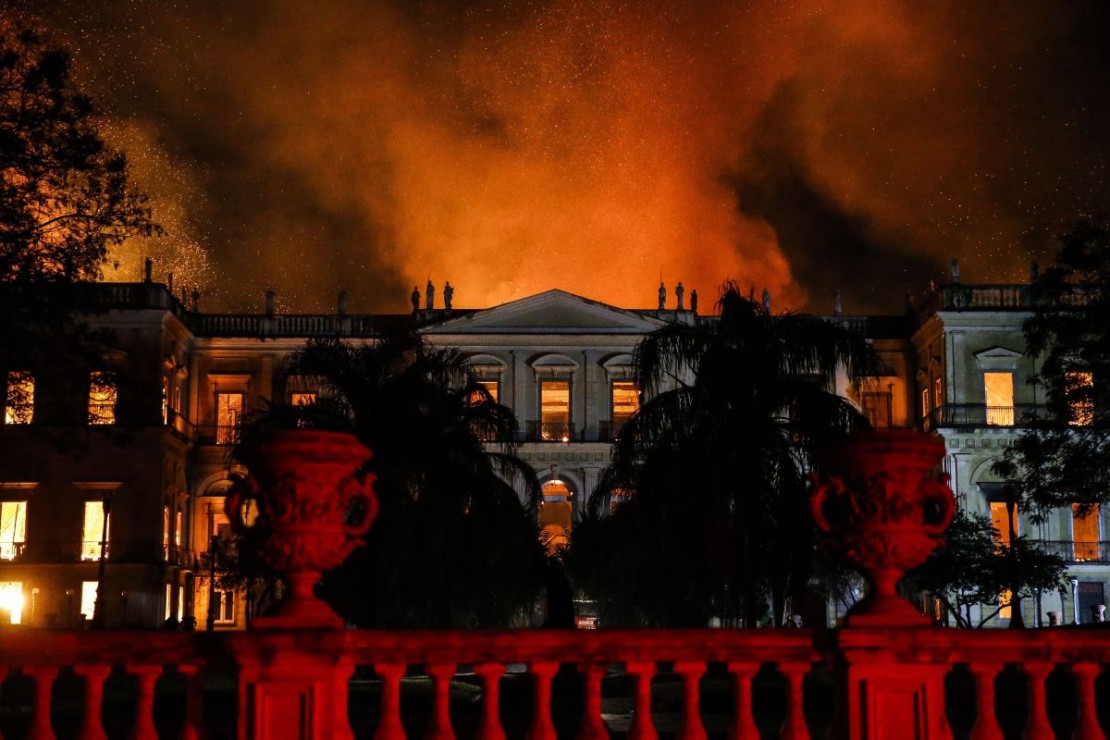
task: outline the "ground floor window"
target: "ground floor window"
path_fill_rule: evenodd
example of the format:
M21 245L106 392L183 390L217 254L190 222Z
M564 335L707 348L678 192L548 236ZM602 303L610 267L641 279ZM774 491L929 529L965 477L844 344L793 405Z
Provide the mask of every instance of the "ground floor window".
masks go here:
M81 590L80 613L83 618L91 622L94 614L97 594L97 581L83 581L81 585Z
M235 620L235 592L228 590L216 589L214 592L214 598L216 602L215 619L215 624L234 624Z
M24 604L23 583L19 581L2 581L0 585L0 623L9 623L15 625L21 624Z
M1099 616L1104 616L1106 606L1104 583L1100 581L1078 581L1079 601L1077 610L1078 621L1083 624L1093 623L1099 620Z

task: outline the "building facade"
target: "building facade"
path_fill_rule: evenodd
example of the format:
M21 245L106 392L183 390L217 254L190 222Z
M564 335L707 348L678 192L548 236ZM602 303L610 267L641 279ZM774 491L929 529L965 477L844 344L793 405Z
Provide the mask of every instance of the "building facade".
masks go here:
M468 356L474 372L498 401L512 408L520 422L519 453L536 471L545 488L538 518L552 545L569 537L607 462L614 435L640 404L631 366L635 346L644 335L670 323L714 320L685 309L626 310L554 290L483 310L417 309L410 315L356 315L346 313L342 296L335 314L278 315L270 296L259 314L214 314L188 307L161 284L147 283L68 286L33 292L8 286L0 288L0 311L32 324L39 310L81 317L80 352L65 352L42 343L13 341L2 356L5 406L0 453L0 610L0 622L69 627L96 620L107 626L155 627L196 620L200 628L237 629L245 625L242 595L212 579L211 547L229 527L223 504L233 466L228 454L242 413L268 400L308 398L315 390L280 378L284 358L311 337L335 337L370 343L384 331L411 326L435 346L456 348ZM1029 314L1028 286L965 286L955 283L934 290L916 316L828 317L857 328L870 338L884 363L879 377L857 387L842 381L838 387L879 427L919 428L943 436L948 452L945 463L961 506L1000 525L1000 481L990 473L990 461L1013 439L1023 408L1039 404L1035 389L1024 382L1033 368L1025 354L1020 324ZM1075 593L1026 604L1028 624L1044 611L1063 611L1063 621L1088 620L1089 606L1104 603L1110 545L1103 541L1104 513L1066 512L1033 527L1020 511L1017 526L1070 561ZM990 624L1008 622L1004 612Z

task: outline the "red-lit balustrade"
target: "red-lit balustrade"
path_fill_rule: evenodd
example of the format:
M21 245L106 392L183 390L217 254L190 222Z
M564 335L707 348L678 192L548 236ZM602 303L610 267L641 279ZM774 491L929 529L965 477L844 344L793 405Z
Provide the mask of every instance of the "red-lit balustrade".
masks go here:
M358 737L503 738L609 737L655 738L658 733L685 738L829 737L868 740L899 738L1106 737L1097 708L1110 705L1110 681L1102 673L1110 657L1110 631L1095 628L989 631L938 630L900 598L893 587L905 570L922 561L935 546L953 513L952 491L932 472L944 449L939 440L903 433L861 436L831 453L827 475L814 483L813 509L816 522L871 581L871 592L839 630L778 629L431 631L348 631L312 592L319 573L343 561L377 513L371 477L355 472L370 452L346 434L288 431L265 440L251 466L253 476L230 494L227 509L234 522L249 501L267 542L261 554L288 573L293 595L280 616L257 619L255 631L234 633L65 632L15 628L0 631L0 734L31 738L68 737L334 739Z
M1096 694L1106 703L1110 696L1099 677L1110 657L1110 630L1078 629L977 632L912 628L850 628L834 632L802 630L480 631L407 632L288 630L234 634L57 632L13 629L0 637L6 679L0 699L0 730L11 736L104 738L123 730L135 738L179 737L348 738L357 735L390 738L416 734L432 737L608 737L610 732L651 739L657 731L685 738L704 738L708 732L746 739L777 731L782 738L890 736L865 733L892 716L905 725L905 737L946 737L1001 738L1026 726L1024 737L1102 738ZM861 681L880 682L865 703ZM292 681L279 664L283 660L298 667ZM908 685L917 703L903 704ZM864 730L849 733L847 723Z

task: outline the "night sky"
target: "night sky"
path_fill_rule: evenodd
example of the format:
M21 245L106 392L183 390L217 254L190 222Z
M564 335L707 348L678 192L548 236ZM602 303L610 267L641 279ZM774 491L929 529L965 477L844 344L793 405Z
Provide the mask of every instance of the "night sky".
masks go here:
M707 309L725 277L773 294L776 308L829 312L838 286L848 313L902 310L905 294L943 276L955 256L965 282L1025 281L1032 256L1046 261L1066 220L1110 209L1110 4L1102 0L1001 3L980 1L742 2L471 1L409 2L257 0L214 2L0 0L2 13L27 18L73 50L78 83L104 102L109 139L126 150L168 233L160 242L130 245L114 256L108 279L138 280L142 253L154 253L158 278L173 269L179 284L200 284L206 310L260 310L265 289L273 286L283 311L333 310L337 291L348 290L351 311L405 311L413 284L453 282L456 307L484 307L555 287L626 307L652 307L660 279L698 290Z

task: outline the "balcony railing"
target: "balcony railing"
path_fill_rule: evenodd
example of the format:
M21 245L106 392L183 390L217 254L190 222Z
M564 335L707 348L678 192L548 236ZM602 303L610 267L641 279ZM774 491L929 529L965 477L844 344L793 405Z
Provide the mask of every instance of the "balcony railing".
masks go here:
M567 442L576 441L574 424L570 422L554 423L531 420L527 422L525 430L526 434L525 441L530 442Z
M238 443L240 430L239 425L227 425L207 424L197 427L197 438L200 443L212 445L233 445Z
M80 544L80 560L85 561L100 561L103 552L105 558L110 557L110 542L101 542L99 539L94 541L82 541Z
M615 422L611 420L602 420L598 422L598 441L609 442L616 440L621 430L626 422L624 421Z
M1071 563L1105 563L1110 562L1110 541L1075 541L1067 540L1055 541L1041 540L1034 543L1044 551L1057 556Z
M16 542L0 542L0 560L15 560L23 557L26 543L21 540Z
M174 565L185 568L189 568L194 566L196 562L196 557L192 551L187 548L180 545L168 544L163 543L163 561L170 565Z
M164 422L165 426L183 437L191 440L195 438L196 432L194 425L186 418L174 409L166 409L164 416Z
M989 406L982 404L946 404L935 409L924 419L923 425L926 430L942 428L977 428L1022 426L1024 421L1043 418L1048 413L1044 405L1022 404L1011 406Z
M976 631L918 628L848 628L831 633L806 630L474 631L411 632L275 630L209 635L184 632L68 632L15 628L4 631L3 664L19 670L4 691L19 689L26 737L53 737L52 726L73 728L81 738L130 733L133 737L210 736L270 739L291 737L290 722L306 738L431 736L528 737L655 737L657 732L686 738L775 736L780 738L981 737L1023 736L1101 738L1096 683L1110 657L1110 631L1091 628ZM108 682L114 668L132 677L134 683ZM206 676L221 675L228 684L222 690Z

